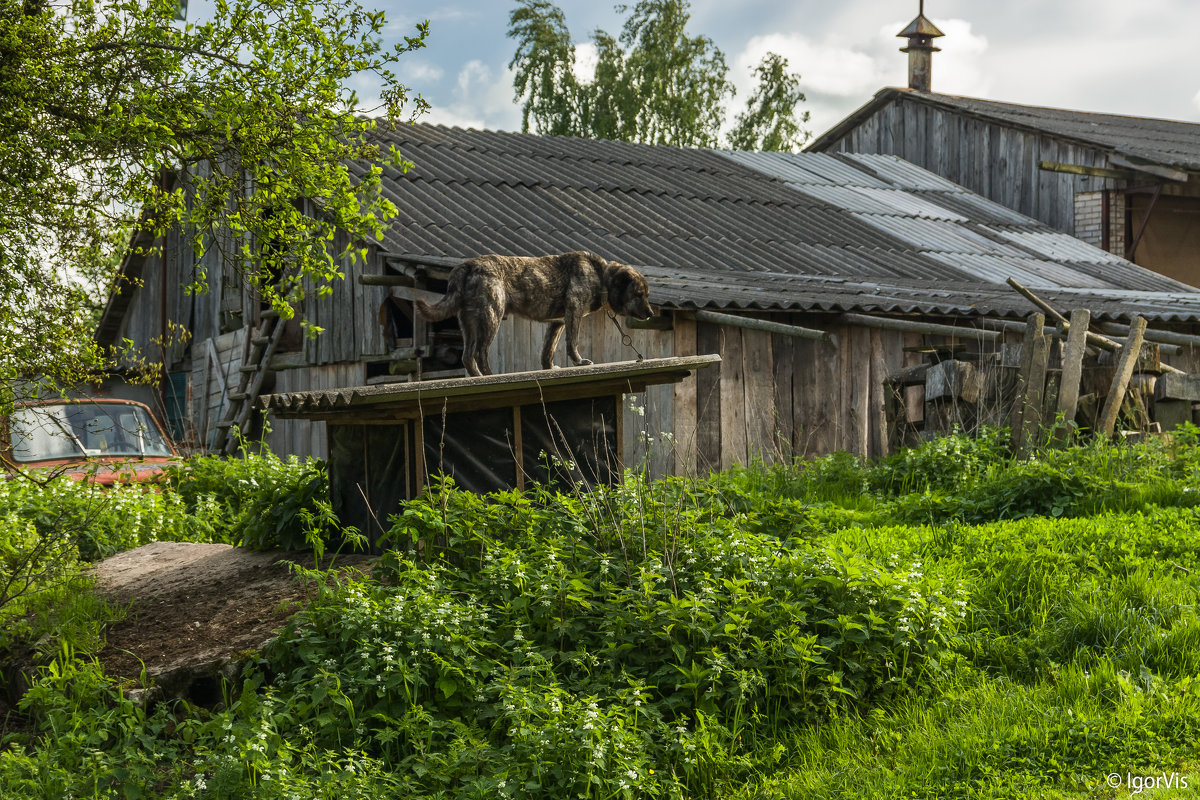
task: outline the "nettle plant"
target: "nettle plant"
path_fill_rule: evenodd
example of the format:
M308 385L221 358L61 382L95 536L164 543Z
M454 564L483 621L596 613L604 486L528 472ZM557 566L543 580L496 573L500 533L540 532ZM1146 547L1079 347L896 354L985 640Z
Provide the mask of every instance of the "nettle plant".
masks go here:
M786 727L869 708L892 697L931 686L954 668L953 648L962 608L960 589L923 574L918 563L883 563L818 547L783 535L782 507L766 532L755 524L753 511L738 511L710 486L676 479L648 485L630 476L625 484L575 496L540 490L474 496L445 482L395 516L377 580L328 586L280 639L266 661L320 741L354 747L404 769L414 792L457 792L469 783L501 796L532 791L581 796L677 796L708 790L740 773L739 759Z

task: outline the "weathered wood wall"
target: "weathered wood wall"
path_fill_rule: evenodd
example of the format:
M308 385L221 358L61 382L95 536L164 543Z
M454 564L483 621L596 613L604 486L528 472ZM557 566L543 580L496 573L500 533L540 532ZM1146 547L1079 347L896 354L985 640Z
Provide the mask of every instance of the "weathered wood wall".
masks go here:
M1023 131L980 118L900 97L870 116L827 149L832 152L891 154L903 158L1014 210L1041 221L1056 229L1074 236L1075 217L1074 206L1076 193L1112 188L1116 184L1106 179L1042 170L1039 165L1043 161L1107 168L1107 155L1102 151L1033 132Z
M217 424L230 410L229 394L237 388L246 347L246 333L244 329L230 332L193 342L188 382L189 418L186 428L186 438L189 446L206 450L212 445Z
M344 363L278 371L271 393L282 393L330 389L363 385L366 377L364 365L360 363ZM328 455L326 424L322 421L269 418L270 431L265 438L272 452L282 455L293 454L303 457L310 455L326 459Z
M875 458L886 453L886 421L884 417L884 379L889 372L919 361L920 355L903 351L906 346L920 344L920 336L841 325L805 315L780 313L765 315L774 321L828 330L839 338L832 344L730 326L696 322L678 314L673 331L627 329L635 346L646 358L719 352L723 361L674 386L656 387L627 399L623 422L626 463L635 468L648 464L651 475L703 473L756 459L771 462L844 450ZM544 324L512 318L504 322L491 351L492 366L499 373L538 369ZM606 315L592 314L581 328L581 354L599 363L636 359ZM566 367L565 343L560 343L555 363Z

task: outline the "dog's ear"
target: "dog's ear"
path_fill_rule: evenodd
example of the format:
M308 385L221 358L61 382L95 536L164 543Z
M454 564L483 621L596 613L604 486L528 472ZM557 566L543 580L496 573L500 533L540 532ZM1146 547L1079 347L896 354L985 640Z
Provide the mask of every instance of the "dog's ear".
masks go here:
M629 266L621 266L614 274L611 282L613 294L622 295L635 280L636 273Z

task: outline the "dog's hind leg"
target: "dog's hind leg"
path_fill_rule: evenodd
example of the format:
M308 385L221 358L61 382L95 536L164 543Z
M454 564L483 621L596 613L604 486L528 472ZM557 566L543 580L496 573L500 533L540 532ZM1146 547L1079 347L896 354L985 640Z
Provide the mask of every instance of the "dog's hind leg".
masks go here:
M556 349L561 335L564 328L564 322L560 321L551 321L547 327L541 357L541 364L544 369L550 369L554 366L553 362Z
M567 355L575 365L582 366L594 364L591 360L581 357L577 345L581 316L575 309L566 308L564 323L566 332Z
M468 341L474 346L471 352L472 361L476 367L475 375L493 375L489 359L489 349L497 335L502 319L500 314L494 310L488 309L480 314L476 319L472 320L472 330L467 336Z
M469 376L479 376L486 374L481 370L480 361L480 343L483 333L477 320L465 314L460 314L460 325L464 339L464 348L462 358L462 362Z

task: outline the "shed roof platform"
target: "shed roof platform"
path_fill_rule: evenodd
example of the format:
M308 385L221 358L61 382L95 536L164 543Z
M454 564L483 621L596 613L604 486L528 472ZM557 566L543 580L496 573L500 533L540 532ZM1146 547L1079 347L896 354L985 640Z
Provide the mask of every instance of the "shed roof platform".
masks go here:
M637 393L652 385L680 382L696 370L721 362L718 354L659 358L472 377L466 377L267 395L259 397L259 404L277 417L364 422L409 419L440 413L503 407L542 401L546 402L619 393Z

